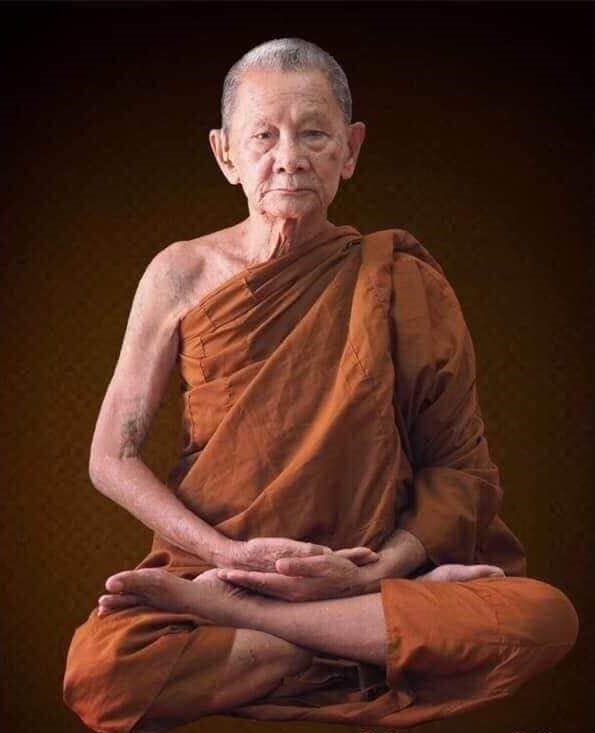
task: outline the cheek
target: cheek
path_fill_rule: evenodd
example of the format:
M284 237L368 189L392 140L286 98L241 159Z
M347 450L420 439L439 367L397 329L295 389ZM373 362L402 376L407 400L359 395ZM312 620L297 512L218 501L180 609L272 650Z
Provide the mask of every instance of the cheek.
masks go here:
M252 189L256 189L266 182L271 173L271 166L270 159L266 156L256 156L244 161L244 166L245 180L250 182L250 186Z
M341 154L341 150L339 146L332 146L321 153L318 157L318 169L320 177L324 179L327 184L334 186L335 178L340 175L340 171L342 159Z
M336 167L340 166L342 158L342 154L343 150L341 145L337 142L333 141L333 143L327 147L327 148L324 152L324 160L326 165L330 167Z

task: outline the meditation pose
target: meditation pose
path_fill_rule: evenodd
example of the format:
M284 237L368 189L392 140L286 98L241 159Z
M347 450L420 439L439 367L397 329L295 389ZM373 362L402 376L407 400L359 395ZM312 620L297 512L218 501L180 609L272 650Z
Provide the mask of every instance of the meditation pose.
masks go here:
M117 364L101 407L91 447L89 468L92 484L154 532L150 552L135 568L111 574L89 617L76 629L67 653L63 699L91 730L103 733L164 731L214 713L263 720L302 720L402 728L469 710L510 695L534 676L558 663L575 644L579 622L573 604L559 588L527 576L525 549L500 516L503 495L497 466L491 461L477 394L474 347L458 300L438 260L406 229L394 228L363 235L351 225L334 225L326 216L342 179L353 177L366 126L351 120L351 97L344 71L327 52L302 39L277 39L253 48L232 67L224 81L221 128L209 131L211 149L227 181L244 189L249 217L221 231L165 246L148 264L137 288ZM180 371L183 403L183 447L164 483L142 461L141 448L176 364Z

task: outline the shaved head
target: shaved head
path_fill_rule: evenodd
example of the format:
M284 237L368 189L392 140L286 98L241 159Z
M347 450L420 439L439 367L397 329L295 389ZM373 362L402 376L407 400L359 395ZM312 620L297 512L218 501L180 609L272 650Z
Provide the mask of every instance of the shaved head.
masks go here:
M322 72L328 81L346 124L350 124L352 113L352 100L347 78L343 70L333 57L315 44L298 38L282 38L271 40L254 47L240 58L229 70L224 80L221 104L221 119L223 131L229 132L232 117L236 107L237 92L242 80L242 76L245 71L253 69L267 69L286 72L318 70Z

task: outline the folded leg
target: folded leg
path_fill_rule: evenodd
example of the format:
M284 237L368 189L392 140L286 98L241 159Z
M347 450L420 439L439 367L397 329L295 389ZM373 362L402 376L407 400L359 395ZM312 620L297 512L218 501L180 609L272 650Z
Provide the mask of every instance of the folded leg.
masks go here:
M482 706L489 701L509 695L541 671L555 665L575 644L579 622L572 603L561 591L542 581L519 577L494 577L465 581L443 582L402 579L383 579L380 594L310 603L259 602L251 612L250 604L236 603L245 615L235 627L196 623L197 616L169 613L146 607L131 607L98 619L95 611L75 633L68 656L63 698L90 728L101 733L149 732L166 730L216 711L261 720L307 720L339 723L405 727ZM325 666L324 654L330 659L338 653L357 661L363 671L375 670L373 699L365 693L366 683L352 681L336 668ZM376 667L379 633L384 638L385 656ZM319 651L323 655L309 658L307 653ZM248 630L261 634L258 641Z
M578 634L579 622L574 606L564 593L546 582L526 577L493 577L453 583L410 582L398 579L382 580L382 598L388 637L387 682L394 686L404 674L415 697L414 705L399 714L398 724L408 725L477 708L494 699L509 696L535 676L558 663L574 645Z
M258 698L277 687L284 676L298 673L309 665L312 654L290 643L262 632L214 625L204 619L205 625L196 625L196 619L179 614L172 614L143 606L121 610L101 618L94 609L86 621L76 629L68 651L63 687L63 700L90 729L99 733L150 733L171 728Z
M385 687L377 687L375 699L368 700L354 688L310 695L307 683L300 690L299 677L288 686L292 693L284 700L272 694L254 704L245 705L233 711L233 715L264 720L304 720L395 727L407 727L481 707L491 701L508 696L541 672L557 664L575 644L578 632L578 618L572 603L562 591L540 580L522 577L487 577L466 581L440 582L406 579L383 579L380 593L370 595L367 607L360 602L352 604L355 617L344 627L336 619L348 617L348 599L331 600L322 604L298 604L292 611L292 625L283 636L278 614L271 614L271 623L261 620L258 628L274 628L279 635L307 646L307 638L323 640L328 651L333 644L339 649L341 633L345 637L348 628L359 628L361 640L371 634L365 627L373 622L373 605L376 601L383 608L386 637ZM304 704L309 698L316 706L305 709ZM312 622L313 610L318 613Z

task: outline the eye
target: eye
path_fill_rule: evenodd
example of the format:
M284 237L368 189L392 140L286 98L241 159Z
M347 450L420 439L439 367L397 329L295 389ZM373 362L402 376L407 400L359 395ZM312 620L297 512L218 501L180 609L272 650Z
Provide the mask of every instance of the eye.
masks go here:
M268 139L269 136L270 138L270 132L266 131L262 131L262 132L257 133L253 136L257 139L261 140Z
M313 130L306 130L305 133L308 137L319 137L324 135L326 134L322 131L318 130L311 129Z

